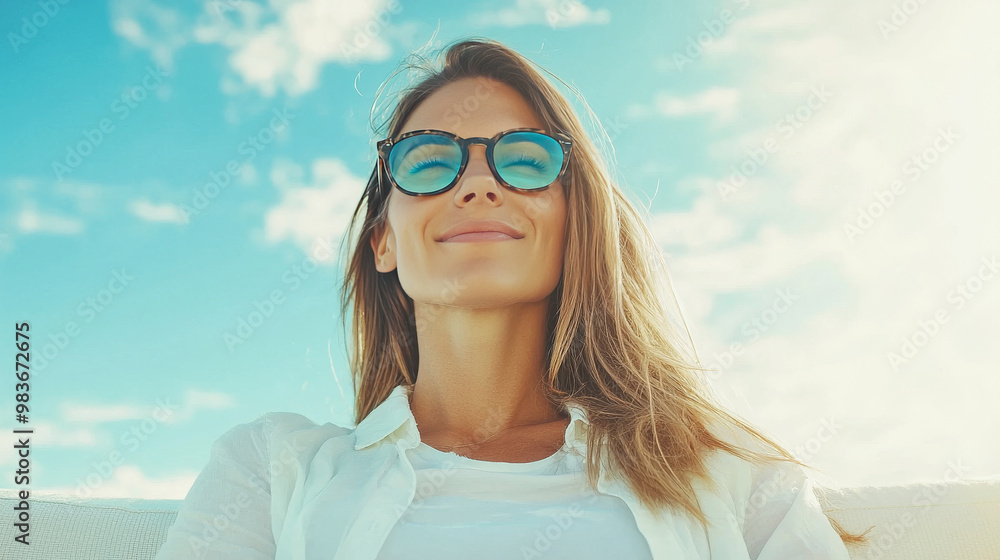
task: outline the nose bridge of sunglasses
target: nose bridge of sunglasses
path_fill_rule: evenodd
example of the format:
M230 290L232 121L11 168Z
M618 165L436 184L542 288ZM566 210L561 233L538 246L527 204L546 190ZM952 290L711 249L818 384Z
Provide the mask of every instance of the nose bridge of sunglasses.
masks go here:
M482 165L482 169L489 171L488 155L487 155L488 151L485 142L479 141L475 142L472 142L467 145L468 153L468 159L467 168L476 165Z

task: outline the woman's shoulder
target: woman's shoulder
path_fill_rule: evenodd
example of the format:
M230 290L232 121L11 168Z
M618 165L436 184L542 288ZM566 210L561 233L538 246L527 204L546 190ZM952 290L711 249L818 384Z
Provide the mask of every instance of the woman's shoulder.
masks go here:
M708 466L717 486L715 490L701 493L703 507L709 515L728 519L737 527L752 558L766 559L806 558L847 560L848 554L840 537L833 528L824 512L819 493L823 485L803 466L792 461L774 459L750 460L732 454L724 450L714 450L708 459ZM727 443L746 450L767 455L777 455L774 448L739 426L731 426L717 432ZM771 436L780 445L784 444Z
M746 505L755 497L759 498L763 489L773 498L778 494L798 492L809 477L803 466L786 460L769 459L751 460L731 453L723 449L716 449L707 454L705 464L718 490L732 498L735 504ZM774 456L777 452L769 445L738 425L718 422L709 427L713 434L729 444L742 450Z
M265 429L273 436L288 436L296 434L307 434L313 437L317 436L338 437L353 434L354 428L341 425L331 421L327 421L321 424L300 413L285 411L268 411L253 421L264 425Z
M226 433L246 433L253 432L262 433L287 432L331 426L336 430L342 430L347 429L331 422L327 422L321 425L301 413L284 411L267 411L251 419L237 424L228 429Z
M320 444L327 440L335 438L353 437L354 429L331 422L320 424L300 413L284 411L267 411L252 419L232 426L216 439L212 448L223 450L256 451L259 456L269 455L273 458L276 453L283 453L288 457L289 451L299 454L309 451L310 444Z
M346 427L330 421L319 424L301 413L282 411L272 411L264 414L255 421L263 422L272 442L280 439L302 442L313 442L320 443L333 438L348 438L353 439L355 429L351 427Z

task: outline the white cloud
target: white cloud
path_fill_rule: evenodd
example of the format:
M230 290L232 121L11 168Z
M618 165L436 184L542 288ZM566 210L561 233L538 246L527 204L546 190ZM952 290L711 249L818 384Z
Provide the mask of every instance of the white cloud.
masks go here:
M195 411L201 409L222 409L231 408L236 405L236 400L232 395L224 393L199 390L197 389L187 389L184 400L186 404L186 408L191 411Z
M318 262L331 263L336 259L335 251L342 236L345 232L351 216L365 186L366 180L351 173L340 159L323 158L314 161L312 165L312 185L303 184L303 168L285 161L278 161L272 171L272 181L282 190L282 198L278 205L268 210L265 216L264 237L267 241L273 243L288 239L293 241L305 252ZM331 249L326 252L319 249L324 247Z
M125 404L113 404L70 402L65 402L60 407L64 421L72 424L81 423L100 423L125 420L140 419L150 416L152 408L148 406Z
M174 53L190 41L188 25L179 11L147 0L114 0L111 4L111 27L115 33L137 47L149 50L154 61L168 71L173 69Z
M95 424L131 420L142 420L151 419L169 424L192 419L200 410L207 410L231 408L236 405L236 400L231 394L195 389L188 389L178 404L170 398L157 398L151 403L138 404L126 403L101 403L65 401L60 406L63 421L73 425L81 423Z
M996 66L1000 49L990 24L1000 13L1000 5L978 2L959 5L924 4L885 39L879 31L879 20L890 20L893 1L808 4L774 0L759 3L735 22L698 63L738 69L729 82L756 97L743 99L736 133L706 148L722 163L712 183L723 181L768 137L780 145L728 200L707 184L690 212L657 216L651 225L662 241L691 242L686 251L674 245L672 269L680 297L685 299L703 363L722 361L731 343L742 343L743 351L726 370L720 383L731 386L740 410L793 446L810 440L823 417L834 415L844 427L810 461L840 484L899 483L943 477L948 460L963 460L981 477L1000 461L1000 452L982 444L1000 422L1000 412L991 401L1000 385L990 366L997 363L995 310L1000 307L1000 274L986 280L973 279L984 268L981 258L998 254L1000 193L993 183L995 146L1000 145L1000 76L984 69ZM740 333L742 323L767 317L773 289L789 286L802 297L758 339ZM904 188L852 243L843 229L886 194L897 179ZM894 373L886 357L922 329L936 332L910 362ZM964 283L981 289L960 308L948 294ZM811 89L822 85L831 92L829 100L806 111ZM791 136L775 134L775 124L799 110ZM675 110L727 106L725 102L676 104ZM940 130L951 127L959 138L950 146L940 140ZM912 157L934 158L916 178ZM942 309L949 319L936 327L928 321Z
M98 214L101 208L104 191L99 185L71 180L56 182L24 176L16 176L3 180L0 189L0 207L12 210L4 215L0 214L0 229L6 230L0 234L0 252L12 252L19 237L38 234L65 235L78 235L86 230L88 217Z
M594 10L577 0L516 0L515 6L491 12L479 13L470 18L472 26L486 26L497 25L510 27L539 24L544 24L556 28L570 27L589 24L606 24L610 22L610 12L605 9Z
M89 426L64 426L48 421L33 421L32 425L38 444L47 447L82 447L87 448L96 446L100 438Z
M172 499L179 500L184 498L197 477L198 472L188 472L160 478L149 478L139 467L123 463L115 468L110 478L95 487L84 486L76 487L46 487L39 490L37 495L42 496L46 494L86 498L160 499Z
M386 60L391 54L391 48L386 39L394 34L394 19L404 7L396 0L348 3L335 3L322 0L303 0L273 3L266 8L251 2L235 4L239 17L221 16L205 12L194 31L195 40L204 43L219 43L230 50L229 64L245 83L259 90L266 96L273 96L279 88L292 95L299 95L316 88L321 68L328 63L350 64Z
M188 220L184 213L178 205L171 203L153 203L146 199L137 199L132 201L128 205L128 210L134 215L145 221L154 222L185 224Z
M119 36L135 46L148 50L155 61L171 71L176 51L193 43L218 44L230 51L229 66L243 83L270 98L281 88L290 95L300 95L316 88L321 69L328 63L351 64L387 60L393 51L388 40L409 32L410 26L396 21L404 5L397 0L382 0L348 3L323 0L289 0L262 5L256 2L206 2L202 13L193 21L174 10L149 0L116 0L112 5L112 27ZM244 90L223 75L221 86L224 93L231 95Z
M740 100L740 91L734 88L712 87L704 91L688 97L681 97L663 94L658 95L655 101L656 106L660 113L667 116L682 116L702 114L711 114L721 121L729 120L734 117Z
M30 234L47 234L74 235L82 233L84 229L84 223L78 219L53 213L39 211L33 202L27 202L21 209L15 219L15 226L21 233Z
M713 117L716 124L732 120L737 115L737 109L741 99L740 91L735 88L711 87L703 91L687 96L678 96L663 92L657 94L651 106L635 105L629 108L628 114L633 117L645 117L653 114L671 117L685 117L695 115L709 115Z
M679 246L697 251L731 241L740 233L740 225L731 216L727 216L719 210L721 203L718 197L704 196L696 200L692 209L684 212L666 212L651 216L650 228L659 243L665 247Z

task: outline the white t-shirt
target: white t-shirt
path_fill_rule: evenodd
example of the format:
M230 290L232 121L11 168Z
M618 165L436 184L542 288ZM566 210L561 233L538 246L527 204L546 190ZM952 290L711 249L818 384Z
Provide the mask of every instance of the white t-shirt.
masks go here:
M416 474L416 492L412 503L391 530L377 560L410 560L416 558L434 558L440 560L464 560L483 557L483 550L489 551L489 558L572 560L595 558L651 559L650 551L627 505L617 497L594 492L587 482L582 457L565 445L553 455L528 463L491 462L472 459L421 444L407 452Z

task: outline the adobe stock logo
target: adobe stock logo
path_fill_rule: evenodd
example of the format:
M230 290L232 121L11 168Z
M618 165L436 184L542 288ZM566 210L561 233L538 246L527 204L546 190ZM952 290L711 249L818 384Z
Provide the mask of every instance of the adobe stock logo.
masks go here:
M280 133L287 130L295 116L285 104L280 111L276 108L272 110L272 115L267 124L261 127L253 134L246 136L236 147L237 153L245 157L240 161L234 158L227 161L221 171L211 170L208 174L209 180L200 187L193 188L190 203L182 204L180 208L186 222L190 222L194 217L203 213L220 194L225 191L236 176L240 174L244 166L253 162L256 157L270 144L278 138Z
M783 146L782 142L773 133L755 146L746 150L744 159L737 165L732 165L729 179L717 182L717 190L725 202L747 183L750 178L756 175ZM787 142L804 126L818 114L834 95L823 84L810 87L810 93L805 102L797 106L794 110L787 112L774 123L773 130Z
M874 191L872 200L867 206L857 208L857 218L852 222L844 223L842 227L846 237L852 244L864 233L872 229L877 221L907 192L907 187L901 179L897 178L892 181L888 187ZM929 171L936 162L942 159L943 155L951 149L960 136L949 127L938 127L936 137L924 148L918 153L908 158L901 167L902 174L909 179L910 183L916 183Z
M898 351L887 352L887 360L894 373L898 372L914 358L922 348L928 345L951 319L948 306L942 305L935 310L930 318L919 320L917 328L901 338L901 344ZM988 257L984 256L980 260L981 266L963 281L957 284L946 294L945 301L951 304L951 311L960 311L987 287L987 283L1000 273L1000 260L995 252Z
M712 43L721 38L736 19L737 13L727 8L719 11L718 16L708 20L702 20L703 29L694 36L689 36L686 41L686 46L683 52L674 52L670 58L676 71L683 71L684 67L693 63L695 59L699 58ZM740 11L748 9L751 0L738 0L736 3Z
M156 405L151 411L149 415L131 426L129 430L123 433L119 439L120 443L126 447L128 452L135 452L159 429L160 425L174 420L178 406L168 398L164 400L156 399ZM93 468L92 472L77 481L76 496L86 498L90 496L112 478L117 467L125 463L128 455L127 451L122 453L117 446L108 454L106 459L90 463Z

